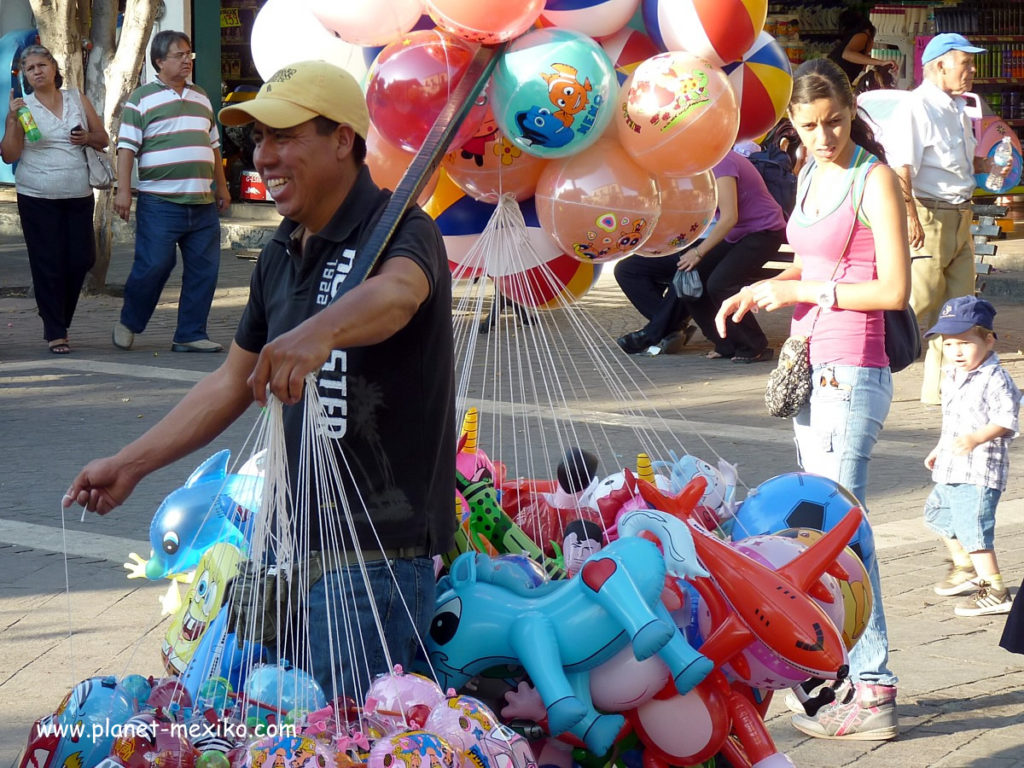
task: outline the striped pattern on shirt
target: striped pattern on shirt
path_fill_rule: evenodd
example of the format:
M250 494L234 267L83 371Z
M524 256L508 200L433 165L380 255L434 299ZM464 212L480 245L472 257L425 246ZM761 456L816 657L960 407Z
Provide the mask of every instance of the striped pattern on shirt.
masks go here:
M206 204L213 203L214 149L219 148L219 134L211 103L203 90L194 84L186 84L181 95L160 81L156 80L135 90L125 104L118 139L118 149L128 149L136 153L139 179L138 191L155 195L171 202L183 204Z

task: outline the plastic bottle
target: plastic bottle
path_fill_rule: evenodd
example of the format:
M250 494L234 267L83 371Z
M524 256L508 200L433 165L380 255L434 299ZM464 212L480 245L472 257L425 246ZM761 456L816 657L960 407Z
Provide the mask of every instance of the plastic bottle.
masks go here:
M17 117L25 133L25 139L30 142L38 141L41 137L41 132L36 124L31 112L27 106L23 106L17 112Z
M32 142L38 141L41 137L41 133L32 115L30 110L27 106L23 106L17 112L17 117L25 133L25 137L27 141ZM12 73L12 81L15 85L14 94L17 97L22 97L21 82L18 70L13 68Z
M999 143L992 157L992 163L1000 168L1008 166L1012 162L1013 156L1013 147L1009 136L1004 136ZM986 188L991 191L998 192L1002 190L1006 178L998 173L992 172L988 177L985 184Z

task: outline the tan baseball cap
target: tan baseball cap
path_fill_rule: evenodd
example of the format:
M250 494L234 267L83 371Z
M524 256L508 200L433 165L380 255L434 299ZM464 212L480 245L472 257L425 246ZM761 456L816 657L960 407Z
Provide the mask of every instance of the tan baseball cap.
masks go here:
M262 86L254 99L221 109L218 117L224 125L235 126L257 121L276 129L290 128L319 116L351 126L355 132L365 140L368 132L369 119L365 98L358 83L349 72L325 61L316 60L293 63L281 68Z

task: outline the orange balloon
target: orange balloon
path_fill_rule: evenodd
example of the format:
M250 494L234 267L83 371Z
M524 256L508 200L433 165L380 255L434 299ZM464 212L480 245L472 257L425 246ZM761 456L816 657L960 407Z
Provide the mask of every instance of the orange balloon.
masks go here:
M476 200L496 204L501 194L510 194L518 201L523 201L534 195L538 179L547 161L539 157L524 152L501 133L489 108L483 122L473 137L459 148L445 155L441 163L450 177L461 189Z
M726 74L708 61L683 51L671 51L647 59L637 67L620 91L620 107L613 118L621 144L635 161L651 173L660 175L691 176L713 168L728 152L735 142L739 125L739 111L736 96Z
M374 182L380 187L395 190L416 155L388 142L371 124L366 139L367 149L366 162ZM421 206L430 198L437 185L440 171L436 170L426 184L418 199Z
M679 251L698 239L708 228L714 216L717 206L717 185L711 170L692 176L658 176L657 180L661 196L661 216L653 232L641 249L641 255L656 256L665 255Z
M660 198L655 178L634 162L617 142L603 137L588 148L568 157L550 161L541 174L535 198L540 225L566 253L584 262L607 262L632 253L640 249L653 231L660 215Z

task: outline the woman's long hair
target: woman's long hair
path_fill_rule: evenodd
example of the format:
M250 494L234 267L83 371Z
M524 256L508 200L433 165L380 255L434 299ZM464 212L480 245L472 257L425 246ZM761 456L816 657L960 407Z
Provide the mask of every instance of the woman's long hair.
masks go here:
M885 150L876 139L870 126L858 111L855 97L847 76L834 62L825 58L817 58L805 62L799 66L794 75L794 85L789 107L791 117L793 107L797 105L807 105L821 99L830 99L849 109L853 117L851 128L851 138L856 144L885 162Z

